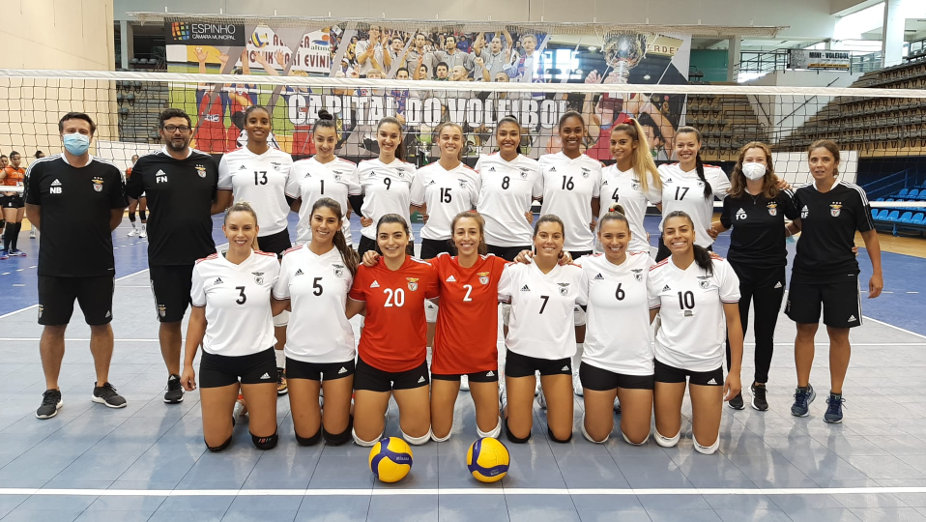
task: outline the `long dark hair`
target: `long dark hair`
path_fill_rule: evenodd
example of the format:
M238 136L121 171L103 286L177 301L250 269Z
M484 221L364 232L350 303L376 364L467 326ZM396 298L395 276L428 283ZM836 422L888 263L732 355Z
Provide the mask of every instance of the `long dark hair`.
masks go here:
M739 150L738 157L731 176L731 186L727 194L737 199L744 195L747 181L742 171L745 154L750 149L756 148L762 150L766 161L766 173L763 179L762 194L769 199L773 199L778 195L779 191L777 187L777 179L773 168L771 150L765 143L754 141L746 144Z
M377 136L380 129L384 124L395 124L399 130L399 142L395 151L395 157L401 161L405 161L405 147L402 132L402 125L396 117L387 116L380 120L376 128Z
M713 275L713 266L711 253L705 248L693 243L694 259L699 268L705 271L709 274ZM690 216L686 213L682 211L673 211L665 216L664 223L670 219L676 217L682 218L688 221L688 222L694 230L694 224Z
M407 236L411 235L408 223L401 215L393 213L389 213L382 216L377 223L376 228L376 237L375 244L376 242L375 250L378 254L383 255L378 243L378 234L381 227L385 224L396 223L401 224Z
M339 226L333 237L333 243L339 252L343 261L352 275L356 275L358 265L356 252L353 249L347 242L342 230ZM321 208L326 208L330 210L337 216L343 216L342 210L340 204L332 198L326 197L322 197L314 203L311 209L310 216L314 215L317 210Z
M515 116L511 115L506 115L497 122L496 127L496 142L497 140L497 134L502 124L508 123L513 124L517 127L519 135L519 142L516 150L518 154L522 154L522 150L520 145L521 131L521 125Z
M698 177L702 182L704 186L704 198L708 199L712 197L712 188L705 178L703 161L701 160L700 151L696 155L696 170ZM688 126L683 126L676 131L676 138L679 134L690 133L694 134L699 145L702 143L702 135L696 128Z

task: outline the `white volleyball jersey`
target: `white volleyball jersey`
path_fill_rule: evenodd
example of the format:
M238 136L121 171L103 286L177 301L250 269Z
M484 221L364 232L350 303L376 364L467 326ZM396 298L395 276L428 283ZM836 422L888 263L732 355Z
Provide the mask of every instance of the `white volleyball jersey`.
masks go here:
M595 236L590 227L593 218L592 199L599 197L601 178L601 163L583 154L573 160L562 152L541 156L538 163L543 177L543 201L540 214L554 214L562 219L565 226L564 249L570 251L591 251L594 246Z
M609 262L604 254L584 256L575 262L583 268L588 284L587 328L582 360L596 367L618 373L630 375L652 375L654 370L652 340L649 316L649 302L646 283L650 267L654 264L647 251L627 252L626 260L618 266Z
M670 257L653 266L649 273L648 289L651 300L650 308L659 308L661 324L655 338L655 358L665 364L678 368L695 371L713 371L723 365L725 351L726 325L723 303L738 303L740 296L738 279L728 261L712 253L713 274L708 274L694 262L685 270L678 268Z
M678 163L660 165L658 168L663 185L662 196L662 213L664 217L674 211L683 211L690 216L695 227L695 244L707 248L714 242L706 231L710 229L714 211L713 206L713 199L724 199L730 186L729 178L720 167L704 164L704 176L712 190L713 197L709 198L704 198L704 184L698 177L696 169L686 172L681 169ZM663 229L663 219L660 223L659 230Z
M287 218L290 208L286 201L285 192L293 161L289 154L271 147L263 154L255 154L245 147L224 154L219 165L218 190L232 190L235 202L245 201L251 204L258 218L259 236L263 237L277 233L287 228Z
M438 160L418 170L412 184L410 198L412 204L418 206L427 205L428 221L421 230L421 237L430 240L448 240L452 234L451 226L453 218L459 213L475 208L480 188L480 177L475 171L462 163L449 171L443 168Z
M615 163L603 169L600 193L600 214L599 218L608 212L612 205L618 204L622 206L630 227L631 239L627 250L636 251L648 251L650 246L644 224L645 217L648 203L657 204L661 203L661 192L654 187L651 180L647 193L642 191L638 177L633 169L626 171L620 171Z
M524 215L531 210L532 201L543 196L543 181L537 161L520 154L510 162L506 161L497 152L490 155L481 155L475 167L481 178L481 185L476 209L485 219L485 239L487 244L500 247L529 246L532 242L533 229Z
M296 241L297 246L311 241L310 215L313 204L322 197L328 197L338 202L345 217L349 209L348 196L361 194L357 167L355 163L338 157L327 163L320 163L314 157L293 163L289 180L286 186L286 195L294 199L301 198L302 202L300 207ZM346 228L346 242L350 243L350 233L349 221L345 219L342 231Z
M288 249L282 259L280 276L273 288L273 298L280 300L290 299L291 303L291 313L288 325L285 349L286 356L299 361L311 363L335 363L353 360L355 355L355 344L353 330L345 314L347 294L352 285L353 277L336 247L321 255L314 254L307 246Z
M576 304L585 305L587 301L588 284L583 269L574 265L556 266L546 275L534 264L513 263L506 266L500 280L498 293L501 301L511 301L511 311L506 345L509 350L522 355L550 360L572 357L576 350L574 328L574 311Z
M237 265L228 261L223 254L215 253L196 262L192 273L191 302L193 306L204 307L207 324L202 348L208 353L225 356L240 356L258 353L274 346L275 341L270 302L270 292L278 277L280 266L275 254L254 251L241 263Z
M389 164L385 164L378 159L363 160L358 166L359 181L364 195L364 202L361 209L362 215L373 220L372 225L361 228L361 234L370 239L375 239L377 222L385 214L394 213L403 217L410 226L410 188L416 174L416 169L412 164L396 159Z

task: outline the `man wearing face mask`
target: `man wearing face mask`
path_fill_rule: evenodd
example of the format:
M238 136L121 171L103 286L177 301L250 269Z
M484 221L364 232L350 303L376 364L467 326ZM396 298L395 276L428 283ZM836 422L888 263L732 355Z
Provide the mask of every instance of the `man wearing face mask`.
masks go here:
M755 363L755 374L752 386L752 407L758 411L767 411L766 388L774 343L773 336L786 284L785 273L787 253L785 243L785 217L792 220L801 216L792 199L794 193L785 189L774 172L770 148L763 143L753 141L741 148L730 180L731 186L724 201L720 221L712 223L709 233L714 238L722 231L732 228L727 259L738 277L741 296L739 304L742 327L746 331L750 303L754 303ZM744 403L741 393L727 403L733 409L744 409ZM729 344L727 350L727 365L731 364Z
M96 127L90 116L72 111L59 120L59 129L65 149L64 153L35 161L27 171L25 189L26 214L33 226L42 230L38 266L38 321L44 328L40 341L40 350L46 385L42 403L35 415L41 419L54 417L63 403L58 381L65 345L65 331L70 320L76 298L90 328L90 345L96 372L96 380L91 399L112 408L124 408L127 402L107 380L114 341L111 325L115 267L111 232L121 223L126 203L121 172L114 164L90 156L89 147Z
M151 213L148 222L148 250L149 272L159 323L159 338L161 353L169 375L163 401L168 404L177 404L183 401L183 391L180 384L181 322L189 304L193 267L197 259L203 258L215 252L215 246L212 236L212 214L225 211L217 201L218 166L210 155L190 148L192 129L190 117L181 109L167 108L159 116L159 133L166 146L162 149L140 157L134 166L126 188L128 198L137 199L145 193Z

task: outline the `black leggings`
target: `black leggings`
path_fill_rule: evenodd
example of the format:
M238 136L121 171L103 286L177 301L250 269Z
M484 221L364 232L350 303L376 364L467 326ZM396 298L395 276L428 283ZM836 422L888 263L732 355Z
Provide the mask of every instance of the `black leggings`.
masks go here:
M756 270L731 263L740 280L739 286L741 295L739 303L740 319L745 338L751 300L755 303L754 313L755 319L753 327L755 340L754 363L755 368L754 381L760 383L767 383L769 370L773 353L774 333L785 287L785 268L769 270ZM726 358L728 371L731 363L731 354L729 340L726 342Z

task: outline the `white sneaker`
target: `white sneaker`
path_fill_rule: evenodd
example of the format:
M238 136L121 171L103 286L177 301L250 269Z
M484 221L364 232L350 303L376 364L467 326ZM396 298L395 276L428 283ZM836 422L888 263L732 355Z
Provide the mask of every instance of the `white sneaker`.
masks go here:
M469 391L470 389L468 375L464 374L461 377L460 386L460 390L465 391Z
M541 391L537 397L538 405L539 405L541 409L547 409L547 405L544 394Z
M36 228L34 227L32 227L30 231L30 233L29 237L33 239L37 237L36 232Z
M146 228L142 228L141 232L140 232L138 237L143 238L147 238L148 234L147 233Z
M134 237L138 235L138 231L137 229L133 227L131 231L127 233L127 236L130 237Z
M574 372L572 375L572 379L574 391L575 396L583 397L584 392L578 372Z

